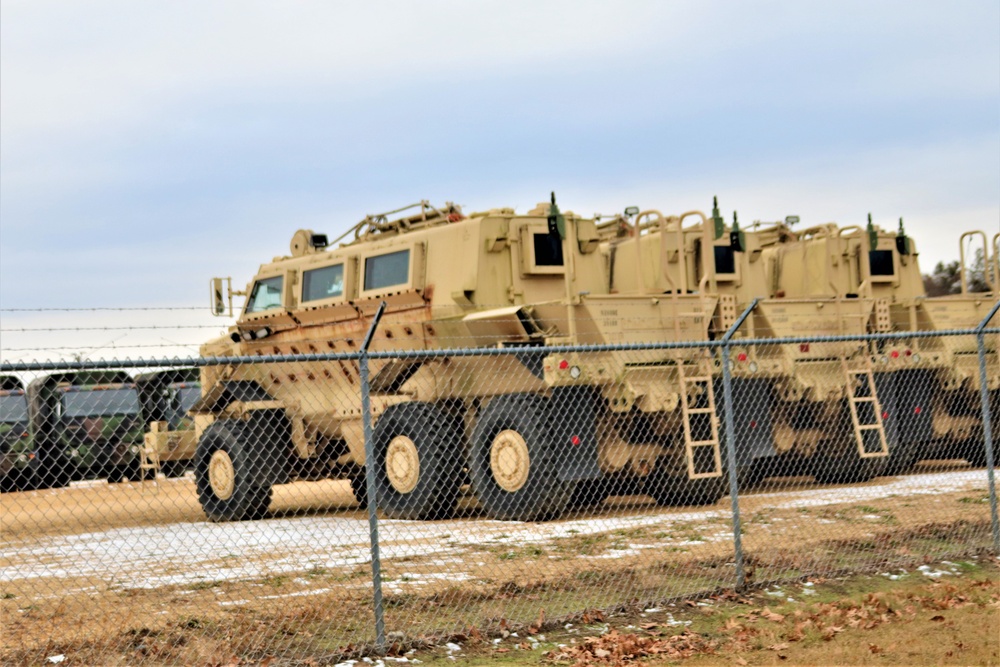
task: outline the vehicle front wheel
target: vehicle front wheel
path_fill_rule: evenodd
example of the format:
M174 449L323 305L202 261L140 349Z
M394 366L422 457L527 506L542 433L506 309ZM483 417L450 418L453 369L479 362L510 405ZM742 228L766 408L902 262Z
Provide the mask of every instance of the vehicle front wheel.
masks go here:
M195 479L199 501L206 515L213 521L235 521L259 519L265 515L270 501L272 488L270 482L262 482L261 470L263 466L262 453L255 450L244 423L231 420L220 420L213 423L206 429L198 443L195 462Z

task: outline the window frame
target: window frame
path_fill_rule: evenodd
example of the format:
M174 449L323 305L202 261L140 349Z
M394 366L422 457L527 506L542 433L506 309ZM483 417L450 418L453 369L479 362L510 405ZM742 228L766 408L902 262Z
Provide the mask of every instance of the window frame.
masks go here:
M423 288L424 250L424 243L413 243L403 246L390 246L362 254L358 257L357 274L358 299L364 299L422 289ZM371 259L402 252L409 252L407 272L407 278L406 282L370 289L365 289L365 278L367 262Z
M242 317L249 317L254 318L287 311L288 309L288 293L290 278L286 271L277 271L277 272L255 276L247 295L243 308ZM256 286L264 281L273 279L280 278L282 282L281 293L281 299L278 306L260 310L250 311L249 309Z
M306 309L348 302L352 284L349 258L338 258L336 262L310 265L300 267L300 283L298 293L298 308ZM342 287L341 294L318 299L307 300L305 291L306 273L337 266L342 267Z
M538 265L535 250L535 234L541 234L548 235L549 231L547 221L533 221L522 224L519 229L520 254L520 267L522 275L561 276L565 274L567 258L565 244L562 248L563 264L559 265Z

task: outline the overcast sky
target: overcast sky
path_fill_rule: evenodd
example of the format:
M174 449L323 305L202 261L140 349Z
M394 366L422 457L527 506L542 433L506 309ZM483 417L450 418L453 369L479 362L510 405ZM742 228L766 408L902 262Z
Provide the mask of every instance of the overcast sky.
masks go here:
M711 207L712 194L744 221L799 215L804 223L862 224L869 210L884 227L904 216L925 270L958 254L958 233L970 228L1000 231L1000 5L995 0L938 2L583 2L183 2L0 0L0 349L20 350L42 339L14 328L81 326L97 316L18 313L21 308L207 306L208 278L226 274L245 284L260 263L286 251L292 232L302 227L337 235L365 215L423 199L461 203L468 210L511 205L523 212L555 190L562 205L579 213L616 212L631 204L670 212ZM87 344L158 342L166 335L100 331L86 336ZM148 321L214 326L202 313L166 316L163 311ZM183 332L184 342L204 340L214 331ZM42 342L68 344L63 333Z

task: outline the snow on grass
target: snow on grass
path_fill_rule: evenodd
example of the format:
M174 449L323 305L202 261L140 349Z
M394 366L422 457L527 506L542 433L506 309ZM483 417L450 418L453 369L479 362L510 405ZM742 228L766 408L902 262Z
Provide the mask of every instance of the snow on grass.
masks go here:
M64 578L95 577L125 588L152 588L218 580L249 580L315 568L344 569L370 563L367 519L341 516L315 516L232 523L201 522L122 528L29 540L4 540L0 582L46 577ZM522 545L655 526L665 530L676 524L697 524L705 542L728 539L728 533L709 523L731 520L728 500L715 507L694 510L650 508L625 514L597 512L589 517L541 523L507 522L479 519L430 522L384 520L379 523L382 560L429 559L429 563L449 568L448 578L460 576L455 567L474 547L490 542ZM979 469L893 478L864 486L810 489L753 495L753 499L776 509L808 508L847 502L853 503L895 496L931 495L963 490L984 484L985 473ZM612 558L638 554L643 546L630 546L599 557ZM663 539L658 544L699 544L704 542ZM420 574L416 581L426 580L427 574Z

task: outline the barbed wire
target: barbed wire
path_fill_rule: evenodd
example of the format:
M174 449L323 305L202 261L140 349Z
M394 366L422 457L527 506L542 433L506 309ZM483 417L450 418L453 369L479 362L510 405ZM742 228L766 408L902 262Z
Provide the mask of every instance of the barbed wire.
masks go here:
M90 331L112 331L135 330L166 330L189 329L218 329L227 328L223 325L147 325L143 326L123 326L101 327L60 327L4 328L0 329L0 333L45 332Z
M64 308L60 307L38 308L0 308L0 312L95 312L99 311L103 312L112 311L170 311L193 310L208 310L206 306L178 306L176 307L98 307Z

